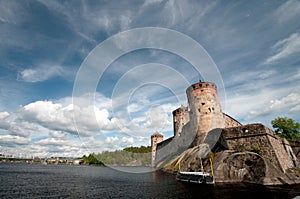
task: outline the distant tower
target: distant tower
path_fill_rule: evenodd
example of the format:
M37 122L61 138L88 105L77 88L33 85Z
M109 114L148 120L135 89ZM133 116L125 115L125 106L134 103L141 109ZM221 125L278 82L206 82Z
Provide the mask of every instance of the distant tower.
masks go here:
M181 107L173 111L173 118L174 132L174 136L181 136L183 126L189 122L189 114L188 109L187 107L181 106Z
M209 82L199 82L194 84L187 88L186 92L187 94L190 111L189 112L190 116L189 116L191 124L197 132L196 131L196 136L193 144L194 146L203 143L206 136L209 131L215 128L224 128L224 124L225 120L222 112L220 103L218 97L216 84Z
M151 150L152 148L151 152L152 154L151 158L152 156L151 162L153 168L155 165L156 154L157 144L163 141L164 138L163 135L159 134L160 133L156 133L152 135L151 138Z

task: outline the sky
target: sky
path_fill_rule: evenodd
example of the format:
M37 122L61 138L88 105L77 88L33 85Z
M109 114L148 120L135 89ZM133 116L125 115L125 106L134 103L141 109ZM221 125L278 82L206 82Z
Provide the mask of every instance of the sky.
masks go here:
M50 0L0 0L0 153L24 157L38 156L42 157L61 156L76 157L93 152L98 153L105 150L115 150L130 146L150 145L150 135L160 131L166 138L173 135L172 111L181 105L187 106L185 90L190 85L199 81L211 81L217 84L223 111L245 124L252 123L262 123L271 128L271 120L277 117L289 117L300 123L300 0L281 1L277 0L237 1L204 1L192 0L182 1L170 0L92 1L78 0L72 1Z

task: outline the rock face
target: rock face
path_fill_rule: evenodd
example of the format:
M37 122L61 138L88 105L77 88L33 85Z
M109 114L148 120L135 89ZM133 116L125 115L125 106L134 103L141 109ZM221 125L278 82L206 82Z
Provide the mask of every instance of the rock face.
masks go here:
M291 145L292 148L294 153L298 159L298 163L300 159L300 139L295 139L290 141Z
M206 167L209 163L209 159L211 152L211 151L208 144L201 144L197 146L189 149L185 151L174 159L170 161L167 165L164 166L164 169L170 171L170 172L185 171L200 171L201 169L201 165Z
M167 172L175 173L181 171L201 171L202 169L206 172L215 174L214 175L216 183L250 183L266 185L300 184L300 173L295 170L288 170L285 173L269 162L264 159L261 155L253 152L236 152L231 150L227 150L212 154L208 144L201 144L197 146L189 149L184 152L169 162L164 168ZM212 164L213 168L213 172L210 163L210 158L213 158Z
M255 153L251 152L245 152L235 153L231 151L225 151L218 153L219 157L214 160L215 178L216 182L219 183L229 182L232 183L243 182L259 184L268 185L296 184L300 183L300 175L295 170L291 170L286 172L282 172L272 164L264 159L263 157Z
M259 183L263 183L264 179L266 176L267 170L267 166L263 158L257 154L252 152L243 152L241 153L236 153L226 157L219 166L216 170L216 178L218 182L246 182Z

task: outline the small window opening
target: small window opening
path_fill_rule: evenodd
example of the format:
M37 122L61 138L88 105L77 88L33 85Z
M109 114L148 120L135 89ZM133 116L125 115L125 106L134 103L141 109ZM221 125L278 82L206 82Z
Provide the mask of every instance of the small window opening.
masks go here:
M242 130L245 134L246 132L247 134L248 130L247 128L243 128Z

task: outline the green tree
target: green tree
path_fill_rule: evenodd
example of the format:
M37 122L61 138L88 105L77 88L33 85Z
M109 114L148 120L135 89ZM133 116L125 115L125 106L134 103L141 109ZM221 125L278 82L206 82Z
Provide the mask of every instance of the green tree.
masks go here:
M300 138L300 124L294 121L293 119L285 117L278 117L271 121L271 123L274 129L275 127L275 132L281 137L288 139L291 139Z
M90 154L87 158L85 155L82 157L85 163L85 164L94 165L105 165L99 160L98 159L95 154Z

